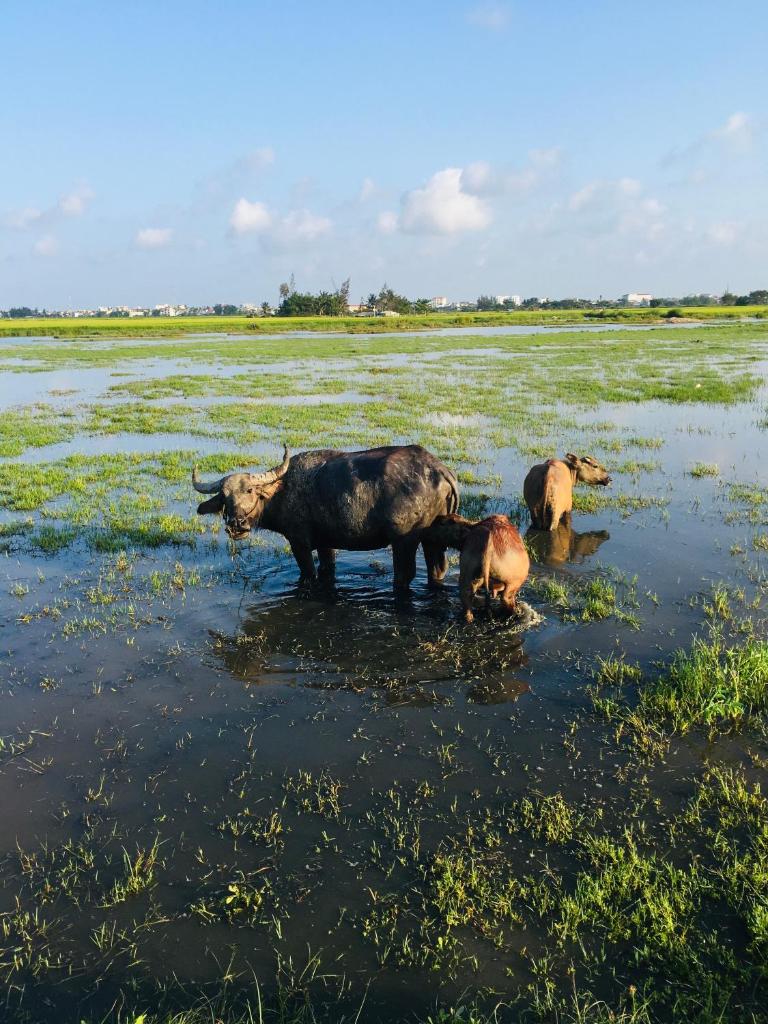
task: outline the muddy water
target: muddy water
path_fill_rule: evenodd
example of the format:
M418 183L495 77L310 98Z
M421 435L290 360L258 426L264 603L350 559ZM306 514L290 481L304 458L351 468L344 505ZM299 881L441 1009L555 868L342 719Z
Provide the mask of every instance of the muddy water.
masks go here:
M613 491L659 501L628 516L619 507L574 516L573 527L551 538L532 537L535 577L552 576L574 590L596 576L610 578L638 622L574 622L529 589L524 596L544 620L528 632L491 617L468 629L457 624L456 566L439 592L428 591L422 565L409 598L393 597L389 552L340 553L335 584L299 586L294 562L277 546L241 546L234 557L223 543L201 544L197 551L162 549L137 559L133 578L116 576L117 609L106 631L86 621L104 611L86 596L104 573L104 562L80 545L52 559L13 550L3 556L0 602L0 670L3 682L0 770L2 912L12 910L17 893L51 920L50 948L61 953L64 966L29 980L26 1005L39 1020L62 1019L62 1009L107 1008L118 989L176 977L185 984L218 982L224 963L244 978L253 971L269 991L278 954L301 967L311 949L327 973L348 978L347 1000L356 1005L368 984L371 1015L419 1011L468 987L487 986L506 997L531 976L519 950L539 951L546 937L529 927L512 933L503 949L466 935L466 951L479 965L464 964L453 975L404 964L365 936L372 893L407 892L420 883L383 824L397 799L404 819L425 783L434 793L422 812L421 856L426 862L447 836L462 837L463 821L480 799L494 809L532 789L602 803L607 818L621 822L628 796L617 772L627 755L587 741L573 758L562 744L570 722L589 711L588 687L596 657L624 652L646 668L686 644L704 623L700 600L718 580L752 595L766 575L766 554L752 548L761 528L731 514L727 483L765 484L766 433L759 425L766 396L728 411L698 406L606 406L578 419L616 422L626 435L664 438L660 451L627 447L617 458L659 459L661 467L638 477L616 476ZM84 843L96 860L75 888L77 903L65 895L41 898L20 867L19 851L57 850L67 843ZM122 849L149 848L157 836L161 844L155 885L110 909L101 904L122 867ZM654 792L668 806L685 797L689 774L714 751L691 738L649 773ZM219 908L241 873L270 881L265 911L253 923L194 911L202 898ZM489 468L502 477L500 510L513 510L528 461L510 447L497 452ZM339 813L331 813L291 789L300 771L339 782ZM148 573L170 571L176 561L200 572L202 584L145 598ZM249 835L234 836L226 822L264 818L278 812L284 830L275 848ZM106 954L94 942L94 930L112 921L121 935ZM529 871L534 854L523 839L512 839L506 852ZM182 436L144 439L147 452L191 443ZM695 462L718 463L720 476L696 478L686 473ZM123 437L91 450L137 450L138 438ZM78 618L86 623L67 634L63 625Z

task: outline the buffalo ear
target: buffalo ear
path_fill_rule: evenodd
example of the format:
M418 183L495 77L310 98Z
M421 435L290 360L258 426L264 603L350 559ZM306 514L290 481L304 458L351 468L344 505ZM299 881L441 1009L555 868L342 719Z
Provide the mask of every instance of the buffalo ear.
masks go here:
M565 462L574 467L575 467L581 462L580 458L576 455L572 453L568 453L565 457Z
M219 513L223 510L224 502L222 495L220 493L199 504L197 508L197 514L201 515L208 514L214 514Z

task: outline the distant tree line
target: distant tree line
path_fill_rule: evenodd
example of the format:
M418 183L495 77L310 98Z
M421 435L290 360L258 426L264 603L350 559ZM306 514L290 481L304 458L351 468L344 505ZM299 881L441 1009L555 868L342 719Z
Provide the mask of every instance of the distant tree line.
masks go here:
M276 313L280 316L342 316L348 313L350 293L350 281L348 277L334 292L324 291L316 293L298 291L292 274L290 281L282 283L279 288L280 300ZM412 300L403 295L397 293L385 283L377 293L370 293L366 299L361 299L360 306L377 313L390 312L404 314L429 312L431 308L429 299L423 298ZM262 303L262 311L266 314L269 310L268 303Z
M721 305L764 305L768 304L768 290L764 289L757 289L745 295L738 296L728 292L721 296Z
M290 280L279 286L280 303L275 310L267 300L261 303L259 311L263 317L274 313L280 316L345 316L348 312L350 289L349 277L335 290L316 293L298 291L292 274ZM603 310L621 307L620 300L568 298L554 300L535 297L526 298L519 304L508 298L499 304L495 296L481 294L474 304L460 304L464 310L490 311L567 309ZM650 306L654 308L671 308L705 306L768 306L768 289L757 289L743 295L727 292L719 298L706 294L692 294L679 297L661 297L650 299ZM385 283L377 293L371 293L359 303L363 309L372 313L397 313L401 314L437 312L427 298L410 299L396 292ZM58 317L62 313L23 306L0 310L0 318ZM236 304L218 303L201 310L191 308L188 313L211 312L218 316L233 316L242 313L242 308ZM121 318L129 315L126 310L113 309L90 314L99 317ZM163 316L161 309L147 310L150 316Z
M47 315L45 310L42 311L25 306L20 307L12 307L5 311L0 311L0 316L11 318L22 318L43 316Z

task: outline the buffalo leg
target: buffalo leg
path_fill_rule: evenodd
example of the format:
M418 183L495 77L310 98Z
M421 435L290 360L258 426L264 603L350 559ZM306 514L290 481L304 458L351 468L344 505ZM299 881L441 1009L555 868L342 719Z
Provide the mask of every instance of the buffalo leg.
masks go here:
M460 571L459 590L463 612L464 622L471 623L474 619L472 608L476 592L482 581L473 579L470 573Z
M427 570L428 579L430 587L442 581L447 573L448 565L448 560L444 548L427 541L423 541L422 544Z
M316 576L315 566L312 548L306 542L289 540L291 550L298 565L302 579L314 579Z
M324 576L329 577L333 577L335 573L336 555L335 549L331 548L318 548L319 566L319 573Z
M501 603L504 614L509 616L515 615L517 611L517 603L516 599L518 590L513 586L507 586L501 596Z
M398 589L404 589L408 588L416 574L416 554L418 546L418 540L404 539L392 543L394 579L394 586Z

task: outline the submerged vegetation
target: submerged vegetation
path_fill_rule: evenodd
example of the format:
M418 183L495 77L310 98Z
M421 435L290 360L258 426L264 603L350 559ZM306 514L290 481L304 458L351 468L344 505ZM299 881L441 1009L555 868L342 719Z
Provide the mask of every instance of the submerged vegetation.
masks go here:
M526 336L229 338L0 343L4 380L23 397L7 406L0 435L1 674L5 713L0 734L0 787L5 815L0 867L0 964L4 1021L172 1024L411 1020L432 1024L713 1024L766 1022L768 934L768 646L766 642L768 491L755 465L764 464L766 325L738 324L642 331L551 332ZM235 548L215 517L198 517L189 479L194 462L205 477L273 464L284 439L292 449L419 441L457 468L466 515L508 514L519 524L533 561L523 596L543 620L533 631L489 613L469 628L457 623L457 558L442 591L429 593L420 574L409 602L393 600L388 552L342 553L336 585L299 586L283 537L256 533ZM599 457L615 477L611 488L576 488L573 519L551 532L530 531L519 485L530 463L572 450ZM59 393L45 374L64 369L67 394Z

